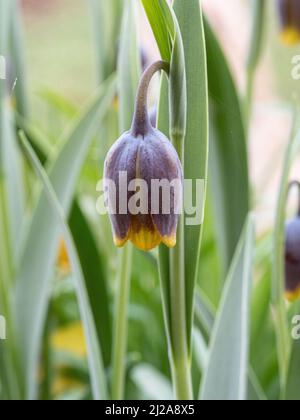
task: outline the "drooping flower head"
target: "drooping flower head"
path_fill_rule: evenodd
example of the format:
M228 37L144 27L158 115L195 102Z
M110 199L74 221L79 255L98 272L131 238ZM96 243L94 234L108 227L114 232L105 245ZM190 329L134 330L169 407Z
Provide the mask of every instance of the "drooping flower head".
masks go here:
M151 125L147 108L147 92L150 81L154 73L160 69L168 70L166 62L157 62L148 68L142 77L138 92L135 113L131 130L123 134L112 147L108 153L105 163L104 174L104 180L107 192L107 200L115 245L122 246L129 240L138 248L147 251L153 249L161 243L173 248L176 244L176 233L181 204L182 180L183 176L182 167L177 152L166 136Z
M281 37L283 42L288 45L292 45L296 44L300 42L300 4L299 0L277 0L279 16L281 28Z
M285 290L286 298L290 301L297 300L300 296L300 209L299 207L298 215L287 223L286 227L285 244ZM294 182L290 184L292 186L296 184L300 189L300 184Z

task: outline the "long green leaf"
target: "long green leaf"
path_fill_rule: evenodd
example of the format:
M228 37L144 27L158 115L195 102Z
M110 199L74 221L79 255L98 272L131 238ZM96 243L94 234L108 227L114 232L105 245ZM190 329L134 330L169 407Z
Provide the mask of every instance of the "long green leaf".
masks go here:
M57 249L57 243L60 231L55 212L48 204L47 198L43 192L32 219L31 225L25 245L17 277L15 306L16 318L16 326L18 334L20 353L22 357L22 364L26 381L26 397L31 399L36 397L36 382L35 378L40 348L40 340L48 304L50 286L49 282ZM76 121L61 150L50 172L50 179L65 213L68 214L73 197L77 179L79 174L95 129L105 114L115 94L115 82L114 78L103 85L90 105ZM28 326L29 326L32 334L28 335Z
M165 0L142 0L143 6L147 15L149 21L154 35L163 60L170 62L171 58L172 48L172 43L170 35L170 29L173 24L172 18L170 18L169 14L165 6Z
M18 253L16 250L19 242L20 234L24 212L22 174L22 167L17 148L12 118L12 111L9 103L11 92L9 92L10 67L11 53L10 37L12 22L12 17L14 14L15 0L12 3L5 0L1 0L0 5L0 12L1 16L0 27L0 54L2 59L4 56L6 75L6 80L0 79L0 165L2 174L5 178L6 190L9 213L9 220L8 220L14 254ZM1 60L1 65L3 64L3 60Z
M201 393L201 399L206 400L245 400L247 397L248 363L248 352L250 324L249 319L250 299L252 276L252 261L254 242L254 234L253 223L251 217L247 222L235 255L227 280L222 300L215 324L210 346L208 366L203 383Z
M0 0L0 63L1 67L0 90L0 231L1 245L0 268L0 314L6 317L7 336L11 338L7 341L1 343L0 372L0 385L8 387L0 392L12 399L19 399L21 395L22 381L19 375L17 358L15 351L14 328L13 330L11 311L11 295L13 279L14 261L14 257L16 254L18 227L20 228L23 214L22 207L22 190L19 189L20 183L20 165L18 161L16 146L12 128L11 112L7 99L7 81L3 77L8 76L7 71L8 46L9 36L10 2L6 0Z
M196 182L203 180L204 188L201 192L205 195L208 163L208 95L207 72L205 39L202 16L200 5L198 0L190 0L188 8L184 0L174 0L174 7L178 20L183 40L185 59L187 91L187 118L185 142L184 157L184 172L185 178L193 181L193 197L196 197ZM188 224L189 217L185 216L185 269L187 324L188 338L190 342L193 319L193 310L194 292L198 271L202 230L202 220L193 226ZM204 196L200 206L197 211L201 213L201 220L204 213L205 200Z
M23 135L22 142L25 150L43 185L46 197L55 214L60 225L60 228L66 241L76 284L77 295L87 343L89 368L91 380L94 399L98 400L107 398L107 388L105 373L102 360L102 356L97 335L97 331L92 312L90 302L79 259L71 232L67 224L64 211L59 202L57 196L45 171L27 140Z
M214 34L205 20L205 29L207 53L208 78L211 118L210 155L210 175L216 224L225 273L227 273L246 219L249 209L249 188L247 154L245 132L239 100L231 73L223 53Z

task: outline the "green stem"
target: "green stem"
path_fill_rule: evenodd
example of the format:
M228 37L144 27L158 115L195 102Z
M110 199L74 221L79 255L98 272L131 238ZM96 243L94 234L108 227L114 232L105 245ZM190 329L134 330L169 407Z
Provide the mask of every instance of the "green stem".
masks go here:
M172 369L174 392L177 400L189 400L193 399L193 395L191 375L191 365L188 352L187 331L185 286L184 265L184 231L183 218L181 217L178 228L177 237L177 245L170 253L171 260L170 275L171 322L172 350Z
M120 261L118 265L117 293L113 337L112 375L111 396L113 400L120 400L124 399L125 378L126 366L127 332L128 303L130 292L131 273L132 251L132 245L128 243L120 253Z
M175 395L178 400L193 400L193 394L191 372L191 364L189 356L188 336L187 329L186 296L185 271L185 252L184 229L184 218L181 216L179 220L177 232L177 244L175 248L171 249L170 254L170 302L171 324L172 349L171 353L172 361L171 360L174 391ZM181 161L184 162L184 137L180 135L172 135L172 140Z

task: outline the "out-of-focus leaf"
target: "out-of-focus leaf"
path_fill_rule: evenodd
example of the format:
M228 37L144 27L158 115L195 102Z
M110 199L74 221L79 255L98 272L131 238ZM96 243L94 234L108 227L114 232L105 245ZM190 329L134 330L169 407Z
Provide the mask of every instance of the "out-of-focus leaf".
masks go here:
M267 396L266 396L264 391L262 388L261 384L260 384L256 375L252 368L250 368L249 371L248 389L248 393L247 400L254 401L265 401L267 400Z
M0 1L0 57L1 61L0 96L0 176L5 178L4 185L5 194L7 197L8 223L9 235L11 235L11 244L15 256L22 223L23 213L23 189L20 157L19 157L14 134L10 105L8 103L8 80L9 76L8 67L9 37L11 10L11 4L5 0Z
M118 88L120 104L119 115L121 132L123 132L130 129L134 111L135 100L140 74L141 72L140 57L138 53L138 44L136 24L136 7L131 0L126 0L125 3L123 20L122 22L121 37L118 60Z
M264 28L266 8L267 4L266 0L255 0L252 2L253 14L253 20L251 41L247 63L247 67L249 72L254 72L259 62L262 50L262 45Z
M98 250L94 237L86 219L79 205L75 201L71 211L69 223L74 240L84 276L86 287L98 337L102 350L103 359L105 366L109 365L111 353L111 342L112 338L111 325L111 319L108 305L109 301L107 287L107 275L104 262Z
M202 374L206 371L207 367L208 359L208 347L206 342L204 338L199 329L195 328L194 328L193 332L193 336L194 352L196 361L199 369Z
M209 342L211 332L213 328L215 316L215 312L212 306L206 297L202 293L200 290L197 290L195 300L195 324L200 331L202 335L206 338L207 342Z
M0 89L0 232L1 242L0 265L0 314L6 317L6 332L9 336L12 331L11 326L10 305L12 278L12 245L9 213L10 209L9 196L9 187L7 183L7 157L8 125L10 122L8 119L8 110L6 98L6 62L5 57L7 56L9 21L9 1L5 0L0 0L0 64L1 68ZM12 335L10 341L6 342L0 340L0 379L1 395L10 399L19 398L18 387L18 378L14 371L12 348L13 348L13 339Z
M247 84L246 91L245 114L245 123L248 127L250 116L251 110L251 106L254 88L254 80L255 74L262 52L264 29L266 21L267 1L265 0L252 0L253 18L251 38L247 62Z
M6 105L4 105L4 119L2 127L3 137L3 147L2 147L4 163L3 164L3 169L6 182L7 193L9 213L9 220L12 248L13 246L13 254L16 258L19 252L20 242L20 237L22 230L24 218L24 186L22 176L23 175L21 158L16 141L11 109Z
M77 110L75 106L60 94L52 90L48 89L45 88L40 91L39 96L43 99L60 113L64 114L67 118L72 118L76 116Z
M97 79L99 84L106 80L116 69L119 36L123 6L123 0L90 0L90 5L96 51L96 61Z
M55 157L55 149L50 142L47 136L46 136L39 130L37 126L32 123L27 119L24 118L18 114L16 114L16 125L18 129L24 132L32 147L39 158L43 166L47 163L51 162Z
M214 34L205 20L205 28L207 55L209 96L210 100L211 129L210 142L210 176L216 224L224 268L224 274L228 270L245 222L249 209L249 186L246 141L241 109L234 82L224 55Z
M65 218L63 209L60 204L49 179L33 150L23 135L22 143L28 156L42 183L44 188L45 196L53 210L59 223L67 244L68 251L74 275L81 316L83 323L87 345L88 355L89 369L91 380L94 399L98 400L107 398L107 386L101 351L98 339L96 327L83 274L79 259L73 239Z
M43 192L33 216L31 225L25 245L17 276L15 308L17 329L20 353L22 357L22 365L26 381L26 397L31 399L36 397L36 371L40 348L41 333L46 313L50 286L49 282L55 258L60 230L55 213L48 203L47 198ZM59 154L50 171L50 179L65 213L68 214L73 197L77 179L79 174L95 129L105 114L115 94L115 77L108 81L100 88L92 102L74 123L71 132L67 137ZM29 325L31 333L27 334Z
M163 376L158 370L151 366L147 364L140 364L133 368L131 372L131 376L133 380L138 387L142 394L144 399L153 400L172 400L174 399L172 390L172 386L168 379Z
M228 276L225 288L215 324L210 346L208 367L204 379L201 391L201 399L206 400L245 400L247 396L248 366L248 347L249 343L250 319L249 315L250 309L250 299L252 276L252 262L254 242L254 232L252 219L250 217L246 224L243 232L231 267Z
M11 89L15 89L9 94L16 99L16 108L19 114L24 117L28 117L29 111L28 99L26 83L26 75L24 59L23 37L20 13L20 0L11 0L10 3L11 10L10 15L10 52L9 56L11 61L10 68L9 82L12 83Z

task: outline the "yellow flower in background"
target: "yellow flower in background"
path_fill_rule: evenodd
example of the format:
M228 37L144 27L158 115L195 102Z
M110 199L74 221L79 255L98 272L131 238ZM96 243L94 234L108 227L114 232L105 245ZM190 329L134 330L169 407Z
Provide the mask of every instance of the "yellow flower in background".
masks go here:
M279 17L281 26L281 38L283 43L287 45L294 45L300 43L300 4L299 0L277 0Z
M77 322L68 326L58 329L52 334L51 341L52 348L58 351L67 352L71 353L79 357L84 357L87 352L84 334L83 329L81 322Z
M64 374L59 372L53 384L52 391L55 396L61 395L62 394L72 389L79 389L83 388L83 384L80 381L73 378L66 377Z
M81 322L76 322L72 324L54 331L51 337L51 346L54 350L72 354L74 356L82 358L86 356L87 352L83 328ZM64 366L58 366L54 379L52 387L52 391L54 395L60 395L72 389L78 389L83 388L84 384L78 379L68 375L64 370Z
M59 245L58 253L57 258L57 265L59 270L61 274L66 275L70 273L71 271L71 266L67 249L66 244L64 239L61 239Z

